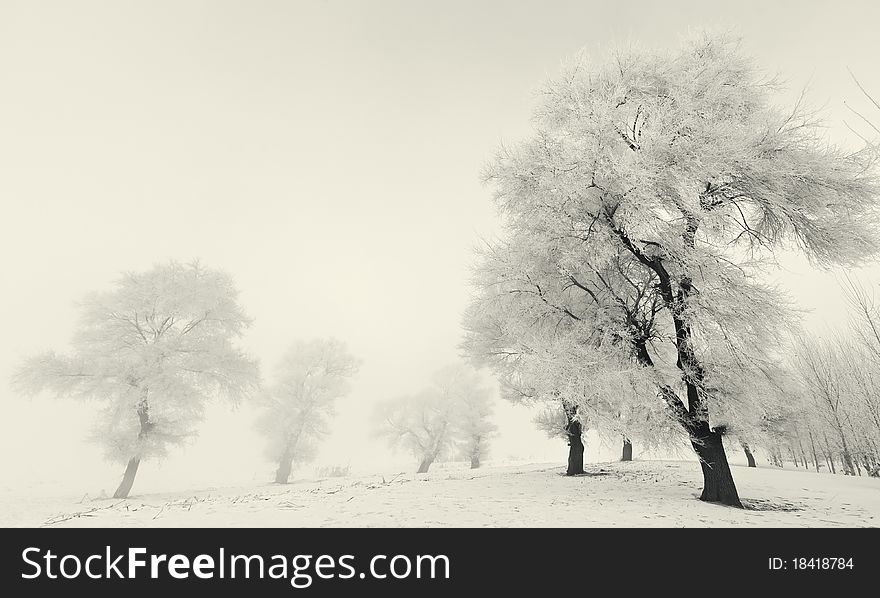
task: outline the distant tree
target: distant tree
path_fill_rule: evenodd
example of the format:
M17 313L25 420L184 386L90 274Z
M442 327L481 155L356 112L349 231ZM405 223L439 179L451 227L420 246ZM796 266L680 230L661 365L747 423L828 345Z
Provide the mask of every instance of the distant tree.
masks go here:
M784 326L790 319L785 297L761 278L778 249L797 247L819 266L861 264L877 255L877 210L880 193L871 152L844 153L827 144L814 117L799 106L785 113L773 106L774 83L765 80L731 36L704 34L671 53L622 51L595 65L580 56L544 88L534 120L536 133L525 142L504 147L485 173L494 188L506 231L493 255L517 249L520 287L511 289L509 279L483 280L477 304L494 301L506 293L528 294L530 305L497 322L469 326L474 348L484 334L506 337L517 354L551 367L563 350L584 360L581 370L593 376L609 366L620 369L638 347L637 365L646 371L630 378L654 383L656 392L634 394L641 401L659 399L687 437L700 460L703 477L702 500L742 506L721 440L729 423L745 412L763 411L766 406L749 391L775 367ZM640 345L625 319L609 314L596 289L620 298L630 281L648 293L636 315L650 320L660 336ZM574 387L573 382L599 388L573 367L561 380L573 391L562 397L601 415L594 403L609 398ZM536 341L535 316L542 312L557 316L538 328L547 338ZM613 279L604 277L620 260L624 271ZM562 333L544 334L556 325ZM496 355L506 350L495 344Z
M476 373L468 368L456 365L447 367L435 373L430 387L413 396L404 396L379 405L375 413L377 434L386 437L393 446L401 446L412 452L419 461L418 473L425 473L437 459L449 453L456 444L462 444L473 468L478 467L481 459L486 453L489 440L494 431L494 426L489 420L491 409L488 390L484 387Z
M393 447L399 446L411 452L420 462L416 473L426 473L435 460L449 451L453 445L452 424L453 416L452 405L444 400L441 394L434 389L427 389L415 395L400 397L379 405L376 412L379 423L378 433L387 438Z
M455 403L455 418L454 434L464 454L469 460L471 469L479 468L489 453L490 441L497 431L497 427L491 420L494 410L491 391L475 371L459 366L452 370L447 370L447 375L455 378L455 386L449 396Z
M58 395L103 402L93 438L104 446L108 458L128 463L114 498L125 498L130 493L141 460L166 456L170 447L180 445L196 435L196 426L202 419L206 401L218 394L236 401L254 389L258 382L258 365L234 345L250 322L238 302L238 293L231 278L222 271L204 268L197 263L185 265L171 262L141 273L127 273L117 280L112 290L89 295L82 303L79 322L68 354L46 353L26 360L14 375L13 386L29 395L45 391Z
M317 339L298 343L290 347L276 367L274 383L260 397L262 413L257 422L258 429L267 437L267 456L277 464L275 482L283 484L288 482L294 460L303 464L315 456L318 441L329 433L336 401L350 392L350 379L358 370L358 361L350 355L344 343L334 339Z

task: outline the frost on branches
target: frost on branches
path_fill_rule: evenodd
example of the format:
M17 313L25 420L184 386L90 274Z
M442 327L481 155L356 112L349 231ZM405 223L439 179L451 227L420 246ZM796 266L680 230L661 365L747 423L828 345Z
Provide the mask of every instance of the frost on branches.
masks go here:
M462 451L470 462L471 468L478 468L488 453L489 443L497 428L490 420L493 412L490 389L475 370L459 365L451 365L437 372L433 376L432 385L417 394L390 400L378 406L375 413L375 426L377 435L386 437L392 446L399 446L411 452L419 461L418 473L425 473L437 459L447 456L456 448Z
M834 474L880 476L880 311L873 291L862 287L855 279L847 278L843 284L849 307L851 335L836 334L825 337L797 338L790 352L792 382L788 391L799 399L792 408L772 421L773 433L763 445L773 463L782 468L788 459L796 466L813 467L818 471L825 467Z
M288 482L293 462L304 463L312 459L316 453L317 443L329 433L336 401L350 392L350 380L358 371L359 363L348 351L344 343L334 339L316 339L299 342L290 347L276 367L274 384L262 393L260 400L263 411L257 422L258 429L267 437L267 456L277 464L275 482L283 484Z
M115 498L127 498L141 460L165 456L170 447L180 445L194 436L208 399L219 394L236 402L255 388L258 382L258 366L235 345L250 321L238 303L238 293L229 275L194 264L169 263L141 273L127 273L117 280L112 291L90 294L81 304L81 313L69 354L46 353L27 360L16 372L13 383L19 390L31 394L42 392L100 402L101 408L93 439L104 445L108 459L128 463Z
M600 426L615 428L628 437L657 442L673 423L689 440L700 458L704 483L702 500L742 506L723 449L722 434L739 423L757 421L778 393L752 391L778 383L779 349L791 320L785 296L760 278L776 250L799 249L818 265L856 265L876 256L878 185L870 152L845 153L826 144L815 118L800 107L780 112L772 103L777 86L764 78L731 37L703 35L670 54L632 50L616 52L597 64L578 56L543 91L534 118L535 134L524 142L502 148L485 173L504 221L505 235L486 249L475 277L478 294L466 317L468 349L529 396L575 404Z

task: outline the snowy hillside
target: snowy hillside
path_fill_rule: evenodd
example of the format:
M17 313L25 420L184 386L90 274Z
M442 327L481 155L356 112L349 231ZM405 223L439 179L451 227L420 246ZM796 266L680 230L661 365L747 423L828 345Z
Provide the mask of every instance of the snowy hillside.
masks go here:
M842 477L790 469L733 467L746 511L699 502L700 471L695 462L667 461L589 464L585 476L565 477L561 466L550 464L486 467L482 469L436 469L427 474L402 473L391 476L372 476L296 481L288 485L261 485L201 489L175 493L133 495L127 500L81 497L21 501L8 497L3 500L4 526L114 526L198 527L203 526L307 527L330 526L370 527L425 526L429 527L606 526L650 527L716 526L723 527L877 526L880 522L880 480L864 477Z

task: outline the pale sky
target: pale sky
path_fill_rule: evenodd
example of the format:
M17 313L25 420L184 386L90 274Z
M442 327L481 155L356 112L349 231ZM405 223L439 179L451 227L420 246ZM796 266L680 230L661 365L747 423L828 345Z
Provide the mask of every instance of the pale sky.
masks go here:
M768 71L781 73L790 86L789 101L809 82L811 102L829 107L829 134L842 143L849 135L842 123L857 121L842 102L868 109L846 70L851 68L866 88L880 94L878 2L800 2L376 1L20 1L0 0L0 196L4 210L0 240L4 342L0 348L4 432L0 436L0 486L63 482L71 492L113 491L123 468L101 460L98 448L85 443L92 406L40 397L30 400L12 395L5 383L20 357L46 349L66 350L76 315L75 300L90 290L103 288L123 270L140 270L167 259L192 260L230 271L242 292L241 301L256 322L242 342L269 373L284 349L295 339L332 335L346 341L365 362L350 396L341 402L336 434L325 443L318 464L346 465L365 472L412 465L406 455L394 455L364 427L376 401L421 389L433 371L456 359L471 251L479 235L491 235L496 226L490 191L479 183L478 172L500 143L526 135L536 87L556 71L562 59L582 47L597 49L628 40L655 47L671 47L690 29L731 26L743 35L745 47ZM219 404L205 423L199 441L160 464L143 463L133 492L219 484L229 479L271 479L247 407L234 412ZM564 460L565 445L534 432L526 411L499 404L501 434L492 451L497 459ZM793 258L780 278L811 313L809 326L843 322L832 276L813 272ZM587 460L616 456L618 446L602 453L593 441Z

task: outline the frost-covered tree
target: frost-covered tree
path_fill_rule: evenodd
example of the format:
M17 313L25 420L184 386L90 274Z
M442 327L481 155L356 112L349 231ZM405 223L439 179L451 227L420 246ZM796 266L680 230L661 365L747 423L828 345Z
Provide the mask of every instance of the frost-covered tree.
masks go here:
M766 408L747 390L773 369L788 313L785 298L760 276L776 250L798 248L819 266L860 264L876 255L878 184L869 152L844 153L827 144L814 118L798 106L788 112L775 109L773 93L776 89L740 50L737 38L707 34L688 41L674 52L620 51L595 64L579 56L545 87L534 120L536 133L524 142L503 148L485 174L493 187L506 232L495 253L518 247L520 278L538 278L531 289L533 310L555 311L557 323L570 319L563 335L546 334L549 321L540 328L547 341L533 342L536 333L526 312L519 325L507 318L502 332L539 357L553 343L584 360L592 375L611 367L626 369L634 337L622 320L590 302L595 283L619 293L631 279L639 286L649 280L647 304L659 309L639 308L639 318L652 318L661 335L640 346L634 385L660 391L632 393L641 401L659 398L670 417L681 427L699 457L703 476L702 500L742 506L721 441L727 425L743 413ZM626 274L605 285L599 278L622 258ZM496 323L469 326L473 336L498 333ZM512 290L485 285L477 303ZM580 293L577 303L590 311L576 312L559 300ZM567 382L595 387L590 381L571 376ZM630 340L630 346L614 340L618 336ZM577 389L576 396L597 397ZM589 274L591 285L578 278Z
M250 321L238 302L238 293L229 274L196 264L169 263L141 273L127 273L117 280L112 290L90 294L81 304L81 313L69 353L61 354L50 352L27 359L14 375L14 387L29 394L44 392L102 403L93 438L104 446L109 459L128 463L114 497L128 497L141 460L164 457L170 448L193 438L209 398L219 395L237 401L255 388L258 382L258 365L235 345Z
M489 421L492 411L488 390L476 372L464 366L454 365L445 368L435 373L430 387L413 396L404 396L379 405L375 413L377 434L386 437L392 446L400 446L412 452L419 461L418 473L426 473L436 459L449 453L456 444L462 444L473 468L479 465L480 460L486 453L489 441L496 427Z
M350 392L350 379L358 371L358 363L342 342L334 339L316 339L296 343L290 347L276 366L274 382L260 397L262 413L257 422L258 429L267 437L267 456L277 464L275 482L283 484L288 482L294 460L300 464L311 460L315 455L318 443L330 430L330 421L334 414L336 401Z
M491 390L480 377L477 372L461 366L455 366L444 374L454 380L454 388L448 396L455 402L454 433L459 447L468 460L472 469L479 468L489 453L490 441L497 431L497 427L492 421L494 410Z
M378 434L387 438L392 447L401 447L411 452L420 462L416 473L426 473L436 459L448 453L453 446L454 438L452 432L453 421L452 405L435 389L427 389L417 394L401 397L385 402L377 407Z

